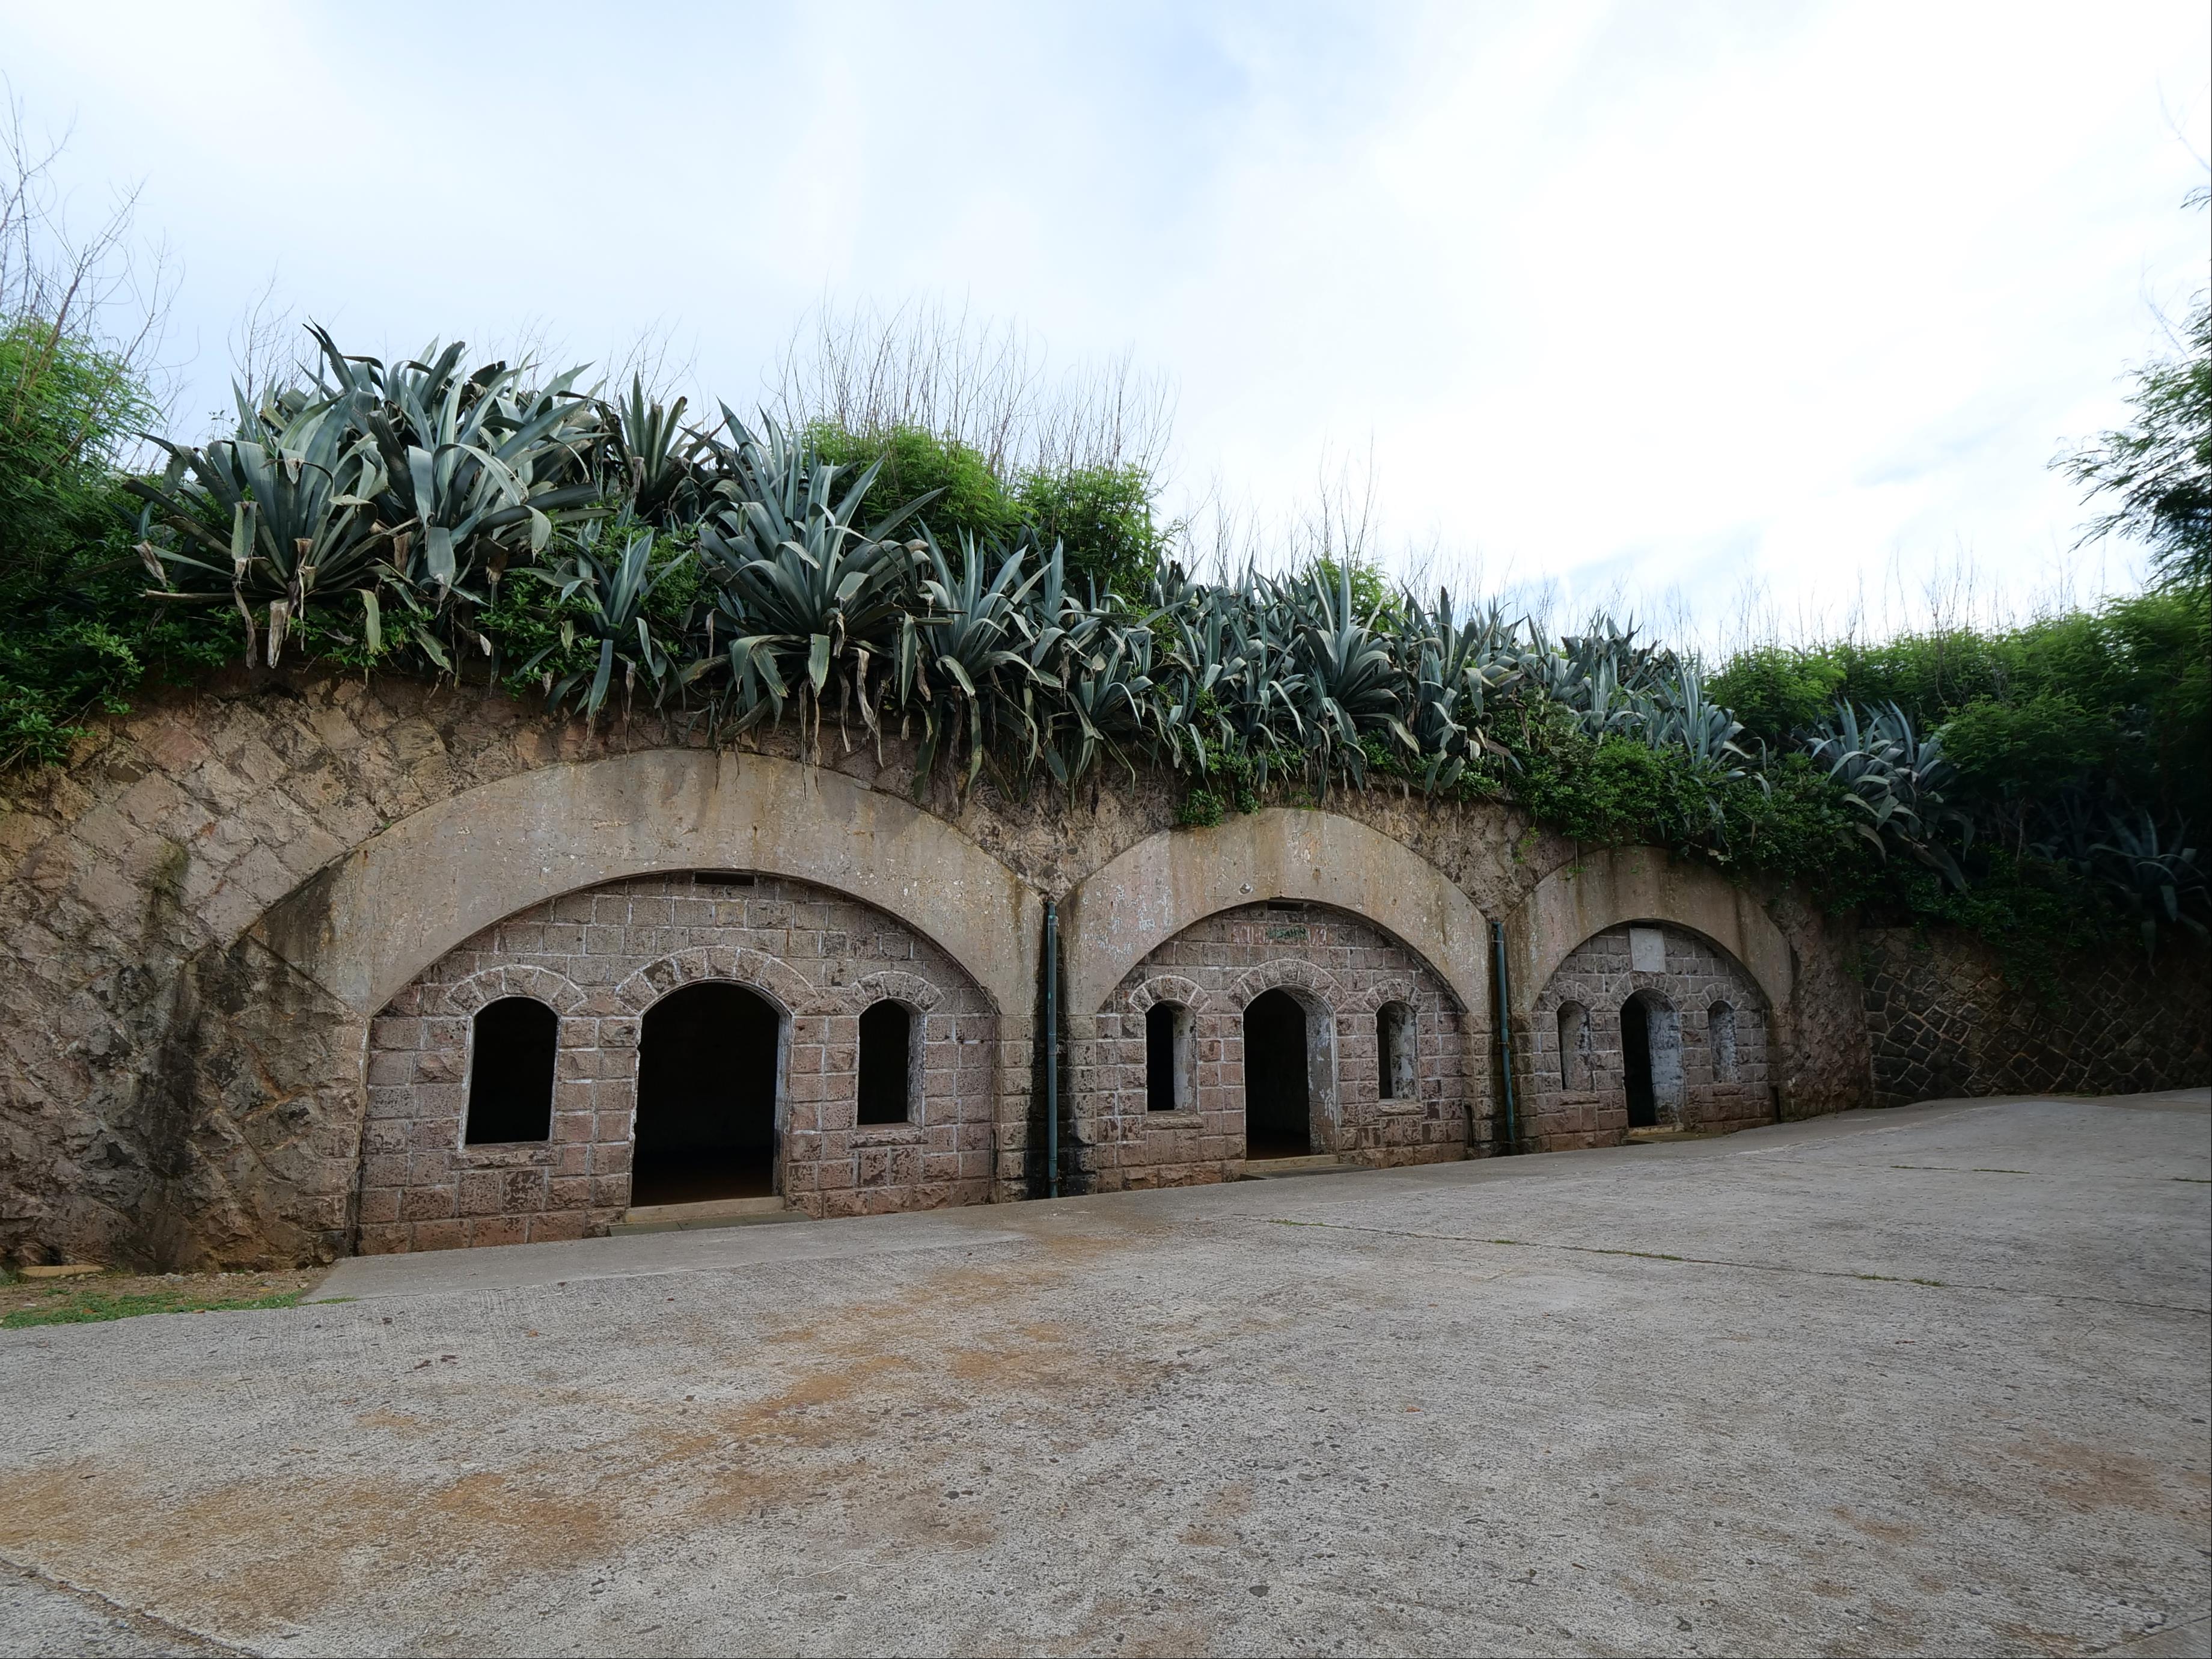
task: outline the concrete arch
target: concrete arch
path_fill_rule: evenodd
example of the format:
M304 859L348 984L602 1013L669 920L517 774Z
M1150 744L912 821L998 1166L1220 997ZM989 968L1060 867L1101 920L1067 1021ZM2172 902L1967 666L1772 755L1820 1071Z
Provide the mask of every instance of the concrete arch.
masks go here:
M878 907L926 935L964 969L1002 1013L1028 1011L1042 900L1010 869L941 819L834 772L769 757L693 750L658 750L532 770L479 787L415 813L372 837L271 908L251 930L258 941L363 1017L374 1012L422 969L485 927L548 898L629 877L706 867L751 870L821 884Z
M1532 1014L1559 966L1585 940L1610 927L1641 921L1672 926L1700 934L1742 964L1773 1010L1790 1006L1794 979L1789 945L1755 895L1710 870L1674 862L1656 848L1627 848L1593 852L1543 879L1505 921L1512 1011L1518 1016Z
M1395 937L1437 974L1478 1028L1487 1024L1489 986L1486 924L1471 900L1438 869L1401 843L1353 819L1316 810L1274 808L1235 817L1213 829L1162 831L1135 845L1076 885L1066 902L1066 981L1070 1012L1083 1018L1097 1012L1127 974L1159 945L1205 917L1242 905L1281 898L1324 904L1356 915Z

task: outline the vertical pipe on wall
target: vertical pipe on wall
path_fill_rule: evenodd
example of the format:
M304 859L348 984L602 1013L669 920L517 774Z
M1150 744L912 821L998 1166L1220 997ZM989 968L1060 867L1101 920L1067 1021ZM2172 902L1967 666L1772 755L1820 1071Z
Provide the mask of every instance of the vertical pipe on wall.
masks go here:
M1043 948L1045 986L1042 1039L1045 1044L1046 1139L1049 1197L1060 1196L1059 1118L1059 1054L1057 1009L1057 958L1058 933L1056 903L1046 901Z
M1502 923L1492 921L1492 927L1494 950L1497 1013L1500 1045L1503 1096L1506 1121L1506 1152L1510 1152L1517 1147L1510 1035L1510 984Z

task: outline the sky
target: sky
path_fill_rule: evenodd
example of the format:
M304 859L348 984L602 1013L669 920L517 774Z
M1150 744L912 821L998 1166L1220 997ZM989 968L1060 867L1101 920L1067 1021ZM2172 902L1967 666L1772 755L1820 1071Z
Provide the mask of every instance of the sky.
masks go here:
M1179 514L1228 510L1271 546L1328 483L1376 502L1372 553L1394 568L1583 606L1602 603L1698 631L1911 623L1938 581L1998 612L2126 587L2141 567L2126 545L2074 546L2088 512L2051 457L2124 416L2125 369L2155 353L2208 276L2208 216L2182 206L2212 153L2212 9L2197 0L2138 4L1420 3L464 6L0 3L0 69L34 127L71 130L62 172L86 218L137 183L139 231L166 239L181 277L168 347L185 411L223 405L237 323L262 290L359 349L415 349L433 336L503 343L526 332L604 362L646 330L672 337L696 389L746 409L809 314L936 303L1019 326L1065 367L1127 354L1175 389L1165 500Z

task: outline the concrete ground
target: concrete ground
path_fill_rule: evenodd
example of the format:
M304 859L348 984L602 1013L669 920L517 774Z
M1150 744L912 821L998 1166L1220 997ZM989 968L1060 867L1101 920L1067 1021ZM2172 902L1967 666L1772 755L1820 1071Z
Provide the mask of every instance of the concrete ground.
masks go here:
M0 1333L0 1652L857 1652L2206 1653L2212 1600L2212 1111L2203 1091L2118 1101L1960 1103L1785 1126L1712 1141L897 1217L348 1261L319 1292L351 1302Z

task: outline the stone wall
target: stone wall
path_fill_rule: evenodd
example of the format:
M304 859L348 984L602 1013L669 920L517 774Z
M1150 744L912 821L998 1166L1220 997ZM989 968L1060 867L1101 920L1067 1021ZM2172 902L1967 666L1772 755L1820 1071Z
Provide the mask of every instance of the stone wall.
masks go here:
M1775 1103L1769 1064L1769 1012L1765 998L1745 969L1710 941L1675 928L1619 926L1589 938L1567 956L1536 998L1518 1073L1523 1091L1522 1134L1534 1150L1552 1151L1620 1144L1630 1127L1622 1026L1624 1004L1639 995L1671 1029L1652 1048L1672 1054L1678 1070L1657 1091L1657 1127L1724 1132L1774 1120ZM1639 942L1652 952L1641 963L1635 955ZM1727 1009L1724 1023L1716 1021L1716 1008Z
M1515 809L1334 790L1322 810L1274 809L1208 830L1174 830L1175 779L1101 772L1069 792L939 778L914 796L910 749L830 746L818 767L794 766L785 733L757 734L762 750L716 754L691 732L647 716L595 730L475 688L340 678L307 670L229 672L100 723L65 766L0 780L0 1259L71 1258L185 1267L325 1261L385 1235L367 1159L398 1156L381 1129L368 1147L371 1021L442 957L512 915L608 885L724 868L808 884L891 918L977 989L997 1024L986 1187L971 1172L973 1125L962 1119L957 1168L906 1173L898 1148L858 1147L787 1163L847 1166L912 1201L1027 1195L1042 1184L1038 948L1045 900L1060 902L1066 948L1060 1029L1072 1076L1086 1043L1127 1042L1133 966L1209 919L1276 897L1318 907L1403 954L1421 1003L1422 1112L1359 1121L1356 1089L1344 1097L1347 1155L1379 1159L1447 1154L1470 1123L1481 1152L1495 1068L1490 925L1499 921L1516 963L1626 921L1660 920L1726 944L1770 991L1767 1066L1784 1116L1865 1103L1873 1072L1852 933L1788 891L1734 886L1718 872L1631 849L1595 854L1534 830ZM1118 1081L1103 1094L1063 1091L1064 1174L1073 1186L1233 1172L1231 1112L1167 1130L1170 1157L1135 1156ZM2115 1016L2083 1035L2141 1060L2106 1070L2136 1079L2202 1059ZM601 1126L596 1097L582 1179L614 1179L619 1108ZM501 1179L500 1213L554 1216L549 1164L543 1201ZM1549 973L1513 972L1516 1048L1528 1054L1528 999ZM451 1167L454 1210L489 1205L491 1187ZM1345 1079L1373 1068L1346 1026L1334 1060ZM1467 1108L1450 1106L1446 1036L1455 1038ZM593 1186L582 1224L596 1226L619 1189ZM1889 1050L1914 1049L1884 1004ZM1922 1085L1887 1073L1889 1094ZM824 1066L842 1030L823 1030Z
M1895 1105L1948 1096L2133 1092L2212 1082L2212 964L2203 945L2168 937L2154 963L2140 951L2118 951L2056 964L2057 989L2045 993L2007 979L1994 951L1971 938L1899 928L1862 932L1864 1016L1871 1054L1871 1093L1874 1104Z
M1073 1044L1073 1085L1097 1186L1108 1189L1232 1179L1246 1156L1245 1010L1266 990L1286 988L1307 1008L1309 1043L1316 1050L1308 1073L1323 1150L1365 1164L1385 1165L1464 1157L1473 1122L1486 1144L1489 1091L1481 1048L1467 1042L1462 1010L1436 974L1413 951L1360 918L1321 906L1283 902L1245 905L1215 914L1158 946L1126 975L1097 1017L1094 1037ZM1190 1010L1194 1095L1186 1109L1148 1110L1146 1043L1148 1010L1164 1001ZM1376 1022L1378 1010L1393 1002L1413 1008L1413 1088L1403 1099L1381 1098Z
M775 1066L781 1147L777 1188L793 1206L816 1216L886 1212L986 1200L992 1182L998 1022L972 979L897 920L841 895L791 881L682 876L635 879L573 893L514 915L447 953L391 1002L371 1024L358 1245L365 1253L580 1237L607 1225L629 1206L641 1027L649 1009L676 988L712 980L763 994L787 1022ZM550 1138L545 1142L467 1146L463 1133L473 1014L492 1000L515 994L546 1003L560 1018ZM888 999L915 1009L922 1024L917 1110L908 1123L856 1123L857 1027L864 1009Z

